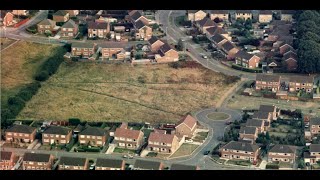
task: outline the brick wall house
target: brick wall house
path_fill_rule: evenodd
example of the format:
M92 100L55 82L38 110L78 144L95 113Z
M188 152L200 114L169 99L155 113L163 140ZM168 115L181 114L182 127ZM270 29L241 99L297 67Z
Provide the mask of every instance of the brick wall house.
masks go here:
M158 52L161 46L164 45L164 42L158 39L157 37L153 36L148 40L151 52L155 53Z
M67 157L63 156L62 158L61 156L58 166L58 170L88 170L89 168L89 162L87 158L81 158L71 157Z
M38 33L42 34L46 32L46 31L53 32L53 31L56 26L56 22L52 20L48 19L45 19L43 20L39 23L37 25L37 29Z
M23 143L23 142L27 143L31 143L35 140L36 132L36 128L25 125L13 125L13 126L7 129L5 133L6 142Z
M73 57L77 57L88 58L92 56L96 51L96 46L97 48L96 44L88 43L79 43L73 42L75 43L72 43L71 53Z
M296 158L296 152L297 148L296 146L292 146L286 145L277 144L269 150L268 155L268 161L274 162L277 161L285 162L294 163Z
M54 156L49 154L31 153L25 153L23 157L23 170L52 170L53 160L54 160Z
M314 77L312 76L290 76L289 81L289 91L292 92L297 92L301 90L305 91L306 92L311 93L313 89Z
M155 59L157 63L163 63L174 62L179 60L179 53L171 47L168 43L164 43L160 48L155 56Z
M96 162L95 170L125 170L125 161L123 160L114 159L110 159L98 158Z
M190 21L198 21L205 18L207 15L207 13L205 11L201 10L188 10L187 13L187 19Z
M108 33L110 32L110 24L106 22L89 22L88 25L88 37L91 38L97 37L102 38L106 38Z
M151 132L148 139L148 144L147 148L150 152L151 151L159 153L174 153L179 147L179 140L177 136L173 134L166 134L155 132Z
M241 127L239 133L239 138L244 140L248 140L252 142L255 142L256 138L257 140L258 135L258 131L257 127Z
M5 151L1 151L0 162L0 170L10 170L14 167L17 162L19 158L19 156L18 156L13 152Z
M179 135L186 136L191 138L193 135L197 127L197 120L191 116L189 115L188 115L184 118L183 118L175 128L176 130L176 134Z
M237 64L246 68L258 68L259 62L260 62L260 58L258 56L250 54L244 51L240 50L235 54L235 58L236 64Z
M139 130L134 130L128 129L125 127L121 127L116 129L114 136L115 137L114 141L117 146L123 148L132 149L136 150L140 148L143 143L143 132Z
M68 12L63 10L61 10L57 11L57 12L53 14L53 21L58 22L66 22L68 21L70 17Z
M320 134L320 118L311 118L310 121L310 131L312 136L315 136Z
M108 135L108 134L106 131L106 130L96 127L86 126L79 134L78 139L79 137L79 143L82 145L88 145L98 147L104 146L106 142Z
M57 126L51 126L44 130L44 131L42 134L42 143L46 145L53 144L58 144L56 145L63 144L68 144L70 141L72 137L72 133L71 129L65 127Z
M268 89L273 91L271 92L277 92L280 88L280 76L275 75L271 75L257 74L256 77L256 90Z
M257 160L259 153L259 146L258 146L254 144L242 142L234 141L232 141L222 147L220 151L221 151L221 158L223 159L227 159L231 160L235 159L248 160L252 162Z
M73 38L78 34L78 30L79 30L78 26L71 18L69 21L64 24L61 28L60 33L61 31L61 37L68 38Z

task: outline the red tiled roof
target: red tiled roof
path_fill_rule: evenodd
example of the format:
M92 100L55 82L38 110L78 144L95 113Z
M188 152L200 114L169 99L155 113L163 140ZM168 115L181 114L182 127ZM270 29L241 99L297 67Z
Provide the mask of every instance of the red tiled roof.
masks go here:
M4 160L10 160L12 155L12 152L5 151L1 151L0 161L1 159L1 161Z
M156 142L165 143L169 144L172 143L175 136L174 134L161 134L159 133L154 132L150 133L150 135L148 141Z
M182 124L183 123L191 129L193 128L193 127L197 122L197 120L190 115L188 115L178 124Z
M120 128L117 128L115 132L115 137L121 137L134 139L138 139L139 135L140 135L141 131L137 130L133 130Z

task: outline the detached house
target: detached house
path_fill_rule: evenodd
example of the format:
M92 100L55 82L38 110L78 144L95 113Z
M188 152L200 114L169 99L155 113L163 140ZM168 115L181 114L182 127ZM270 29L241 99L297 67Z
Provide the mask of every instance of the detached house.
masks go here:
M152 28L147 25L146 23L141 20L138 20L138 21L134 23L135 33L136 40L137 39L149 40L151 38L152 34Z
M127 127L119 127L121 128L117 128L114 134L114 142L118 147L123 148L132 149L136 150L140 148L143 143L143 136L144 136L143 132L139 130L135 130L127 129Z
M87 158L83 158L67 157L63 156L62 158L61 156L58 166L58 170L88 170L89 168L89 162Z
M0 26L8 26L13 25L13 22L14 14L13 14L10 12L6 10L0 10Z
M126 56L127 48L127 43L119 42L104 42L100 44L99 43L98 47L101 48L101 57L102 59L117 60L125 60Z
M106 38L108 33L110 32L110 24L106 22L89 22L88 25L88 37L91 38L99 37L100 38Z
M240 65L246 68L258 68L260 60L260 57L256 56L257 55L250 54L244 51L240 50L235 54L235 56L236 64Z
M164 42L157 38L158 37L152 36L148 41L150 46L150 50L154 53L158 52L161 46L164 45Z
M148 139L148 144L147 148L148 150L160 153L174 153L179 147L180 146L178 137L176 135L172 134L168 134L156 132L151 132Z
M79 141L81 145L88 145L98 147L104 146L106 142L108 134L107 134L106 130L102 129L102 128L87 126L84 130L79 133Z
M66 22L68 21L70 17L68 12L63 10L61 10L57 11L57 12L53 14L53 21L58 22Z
M96 162L95 168L96 166L95 170L125 170L125 161L123 160L114 159L110 159L98 158Z
M257 127L241 127L239 133L239 135L240 139L245 140L252 141L250 142L255 142L256 138L257 140L258 135L258 131Z
M268 161L274 162L276 161L280 162L285 162L294 163L296 158L296 154L297 148L296 146L285 145L277 144L269 150L268 155Z
M288 71L294 71L296 70L298 66L297 61L298 57L296 53L292 51L290 51L286 52L283 56L283 59L286 64L286 67Z
M237 10L235 13L235 17L236 19L240 19L241 18L245 20L250 19L252 19L252 14L251 10Z
M218 26L213 26L215 27L210 27L206 29L206 35L209 40L211 38L209 37L215 36L213 35L219 34L225 38L230 41L232 39L228 32L223 28Z
M42 34L48 31L50 32L54 32L53 31L56 26L56 22L52 20L48 19L45 19L43 20L39 23L37 25L37 29L38 33Z
M255 111L253 115L252 114L252 119L262 120L266 122L270 122L272 118L270 113L269 112L261 111Z
M268 89L273 91L271 92L277 92L280 88L280 76L276 75L269 75L261 74L257 74L256 77L256 90Z
M292 22L293 20L293 15L295 14L295 10L281 10L281 20L283 21L287 21Z
M238 47L237 49L236 46L229 41L225 42L221 47L221 48L225 55L228 60L231 60L235 58L235 54L239 51Z
M5 133L6 142L13 142L18 143L23 142L28 143L32 143L35 139L36 132L36 128L25 125L13 125L13 126L7 129Z
M266 112L270 114L272 120L277 120L278 116L280 115L280 111L276 106L272 105L260 105L259 111L262 112Z
M289 81L289 91L292 92L296 92L302 90L306 92L311 93L313 89L314 76L290 76Z
M75 17L79 14L79 10L66 10L69 14L70 17Z
M1 151L0 158L0 170L12 170L13 168L16 164L19 158L14 152L5 151Z
M310 164L316 164L319 160L320 162L320 144L312 144L311 143L309 152L305 152L304 155L304 160L307 164L308 161Z
M256 127L258 129L258 133L261 133L265 131L264 125L264 121L263 120L255 119L248 119L245 125L247 127Z
M135 22L141 21L146 25L150 24L149 23L149 20L145 17L142 15L140 11L133 11L129 13L130 18L132 23L137 23Z
M155 53L155 59L157 63L163 63L174 62L179 60L179 53L171 47L168 43L164 43L160 48L157 53L156 55Z
M73 57L89 58L90 57L96 52L96 44L88 43L89 42L83 43L73 42L72 44L71 53Z
M248 143L242 142L232 141L222 147L221 150L221 158L223 159L227 159L231 160L236 159L248 160L252 162L256 161L258 157L260 147L255 144Z
M293 52L295 51L293 47L290 45L286 43L283 43L279 48L279 52L282 56L283 55L286 53L290 51L294 51Z
M191 115L187 115L184 119L183 118L175 128L176 130L176 134L178 135L182 135L183 137L183 135L191 138L193 135L197 127L197 120L193 117Z
M228 40L223 37L222 35L218 34L215 35L210 38L210 39L213 44L213 46L221 48L224 43L228 41Z
M259 15L259 23L269 23L271 22L273 18L273 14L271 10L260 10Z
M320 134L320 118L311 118L310 121L310 131L312 136L316 136L316 135Z
M206 33L206 29L208 29L208 28L217 26L217 24L209 18L205 18L198 21L195 21L195 25L199 31L199 32L204 33Z
M61 28L61 37L68 38L73 38L78 34L78 30L79 30L78 26L71 18L69 21L64 24Z
M134 170L163 170L164 168L164 164L162 162L154 161L149 161L137 159L134 164Z
M52 170L53 162L54 158L52 155L48 154L29 153L28 153L28 152L24 154L23 159L23 170Z
M211 10L210 12L210 16L211 20L215 20L213 19L219 18L220 20L227 21L229 20L229 11L227 10Z
M63 144L68 144L70 141L72 137L72 133L71 129L65 127L57 126L49 126L42 134L42 143L45 144L58 144L56 145Z
M205 18L207 15L207 13L205 11L201 10L187 10L187 14L188 20L193 22L194 21L198 21Z

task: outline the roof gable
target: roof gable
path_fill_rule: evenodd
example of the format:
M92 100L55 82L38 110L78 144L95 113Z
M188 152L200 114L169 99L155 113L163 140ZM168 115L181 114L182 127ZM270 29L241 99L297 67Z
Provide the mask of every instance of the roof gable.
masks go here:
M179 124L178 126L177 124L177 127L182 124L184 124L190 129L191 129L197 124L197 120L193 117L190 115L188 115L184 118L183 118Z
M173 134L164 134L153 132L151 132L149 136L148 141L154 142L158 142L163 143L172 144L174 139L176 136Z

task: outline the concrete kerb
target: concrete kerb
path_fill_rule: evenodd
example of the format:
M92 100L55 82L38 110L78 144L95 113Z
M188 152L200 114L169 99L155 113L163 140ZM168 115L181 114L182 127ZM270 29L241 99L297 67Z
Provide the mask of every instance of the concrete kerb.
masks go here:
M211 113L207 114L206 117L208 119L212 121L225 121L229 120L232 116L230 114L223 112L212 112L215 113L223 113L228 115L228 118L227 118L223 120L214 120L208 117L208 115L213 114Z

